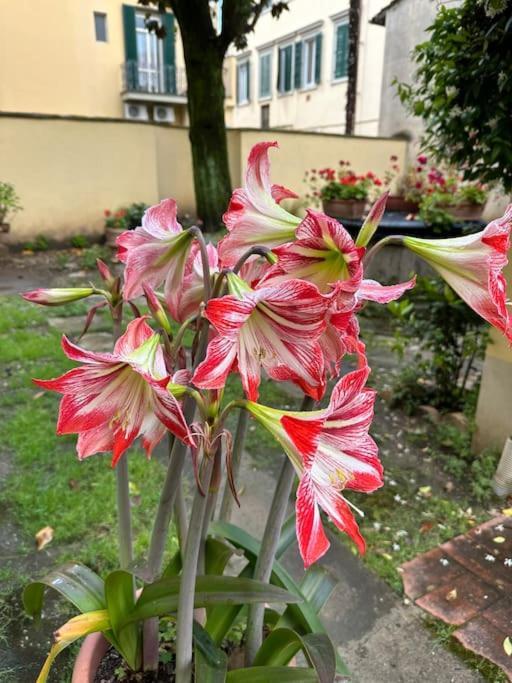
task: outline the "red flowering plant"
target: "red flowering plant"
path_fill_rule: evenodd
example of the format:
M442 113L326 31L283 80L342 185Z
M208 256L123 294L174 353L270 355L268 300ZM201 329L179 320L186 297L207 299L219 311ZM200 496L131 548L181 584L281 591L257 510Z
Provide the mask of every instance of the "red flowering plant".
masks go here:
M373 205L355 241L338 221L311 209L302 220L283 209L281 200L294 194L271 181L268 154L277 143L259 143L251 150L244 186L234 192L224 218L228 233L216 246L206 243L198 227L184 229L178 221L176 203L169 198L145 211L140 226L118 237L118 255L124 273L115 276L99 261L102 287L29 291L24 298L46 306L97 296L86 323L87 327L98 307L109 306L113 321L113 350L107 353L90 352L64 336L63 352L78 365L61 377L36 383L62 395L57 426L58 434L78 433L77 452L79 459L110 452L117 479L120 568L103 579L81 564L69 564L26 588L24 599L28 611L37 617L41 610L44 588L52 587L69 599L80 612L55 633L55 641L38 680L44 682L54 657L70 643L87 634L100 632L133 670L154 671L158 666L158 619L171 617L176 623L173 669L177 683L190 683L194 666L195 680L240 681L318 680L329 683L345 670L316 613L329 593L324 584L314 594L294 583L277 558L294 538L281 533L294 480L298 480L293 524L305 569L318 562L330 546L325 527L329 523L351 538L361 553L366 547L357 523L358 510L350 500L352 490L369 494L384 484L377 445L370 434L376 392L367 386L370 371L356 316L367 300L385 303L399 298L416 280L385 286L367 277L369 264L387 242L398 242L429 262L468 304L512 341L512 321L507 307L503 274L512 226L512 208L482 231L468 237L446 240L388 237L368 249L386 206L386 192ZM285 455L261 542L229 522L233 500L239 504L236 474L250 417L275 437ZM128 482L129 446L140 437L148 456L164 437L169 434L170 456L143 569L133 563ZM304 395L301 410L292 411L258 401L263 370L271 382L292 381ZM221 641L244 613L248 619L244 637L246 668L231 669ZM188 519L181 500L183 469L189 457L196 477L196 488ZM174 509L180 533L178 553L164 564L164 551ZM233 552L246 558L239 576L223 575ZM227 400L224 390L229 376L239 377L239 398ZM291 672L286 666L300 649L307 664ZM226 426L226 417L238 413L238 424L234 438ZM352 354L356 369L341 374L342 361ZM123 311L127 305L135 317L123 331ZM150 313L141 316L137 300L144 297ZM265 605L286 604L283 614ZM223 498L217 506L217 492L224 481ZM321 569L317 568L314 583L320 585Z
M383 183L371 170L365 174L357 174L352 170L350 162L341 160L338 170L328 167L306 171L304 180L308 184L310 189L306 197L316 205L321 201L342 200L352 200L365 201L369 199Z

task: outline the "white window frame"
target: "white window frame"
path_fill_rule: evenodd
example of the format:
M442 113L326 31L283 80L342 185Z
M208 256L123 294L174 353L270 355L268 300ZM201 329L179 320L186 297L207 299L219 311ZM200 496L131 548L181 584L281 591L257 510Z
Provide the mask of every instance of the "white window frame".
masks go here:
M159 93L164 92L164 74L163 41L158 38L154 32L150 32L146 27L142 28L137 26L137 18L142 17L145 21L146 16L146 12L136 12L135 24L136 40L138 34L145 34L146 48L146 54L151 54L151 42L156 40L157 52L157 63L156 68L152 66L141 63L137 44L138 63L137 66L139 83L141 83L141 77L146 79L146 86L147 92ZM156 14L155 19L160 20Z
M105 43L109 42L108 17L107 12L97 11L93 11L93 17L95 36L95 42ZM98 38L96 20L97 18L102 18L104 22L105 38L103 41Z
M278 83L278 96L288 96L294 93L295 62L295 47L294 49L295 40L294 39L278 44L278 73L283 80L283 84L284 86L285 74L285 70L281 66L280 60L284 55L284 50L290 45L292 49L291 68L291 77L290 81L292 87L287 91L281 88L281 82Z
M319 85L315 80L317 56L317 36L322 32L318 31L314 33L301 36L300 40L302 44L301 85L301 90L310 90L317 87ZM307 58L311 49L313 54L311 80L308 80L308 63Z
M245 58L237 61L236 68L236 102L237 106L244 106L250 103L250 57ZM240 81L239 76L240 70L242 66L247 66L246 77L246 98L242 100L239 99L240 94L239 91L239 83Z
M273 69L272 71L273 63L273 48L268 48L264 50L261 50L258 54L258 99L261 101L266 101L272 99ZM269 91L266 95L261 93L261 79L262 73L261 62L264 57L269 57Z
M349 25L349 18L348 13L334 20L333 21L333 41L332 58L331 81L334 84L343 83L348 81L348 73L346 76L336 77L336 60L337 38L337 33L339 25Z

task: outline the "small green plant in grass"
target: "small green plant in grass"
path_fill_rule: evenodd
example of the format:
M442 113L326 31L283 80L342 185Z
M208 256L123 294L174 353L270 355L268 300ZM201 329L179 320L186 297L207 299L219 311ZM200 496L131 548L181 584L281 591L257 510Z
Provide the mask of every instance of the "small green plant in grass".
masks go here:
M89 240L85 235L79 234L75 235L71 238L71 243L72 247L80 249L83 249L89 246Z
M32 241L25 244L25 248L32 251L41 252L47 251L49 249L50 245L49 241L46 236L40 234Z
M84 249L80 255L80 264L82 268L89 270L94 270L96 267L97 258L108 262L112 254L108 247L101 245L96 244Z

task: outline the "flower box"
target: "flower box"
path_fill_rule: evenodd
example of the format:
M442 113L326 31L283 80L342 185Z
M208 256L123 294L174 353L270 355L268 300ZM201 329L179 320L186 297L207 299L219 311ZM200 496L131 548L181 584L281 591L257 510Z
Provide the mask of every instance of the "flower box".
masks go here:
M366 207L366 200L347 199L349 200L333 199L334 200L323 201L323 212L334 218L359 219L363 217Z
M483 204L467 203L462 203L454 206L443 206L442 208L446 210L452 217L460 221L480 221L482 217L484 205Z
M396 212L403 212L409 214L414 214L418 213L419 209L419 203L417 202L407 200L404 196L400 195L390 195L387 200L386 209L387 211Z

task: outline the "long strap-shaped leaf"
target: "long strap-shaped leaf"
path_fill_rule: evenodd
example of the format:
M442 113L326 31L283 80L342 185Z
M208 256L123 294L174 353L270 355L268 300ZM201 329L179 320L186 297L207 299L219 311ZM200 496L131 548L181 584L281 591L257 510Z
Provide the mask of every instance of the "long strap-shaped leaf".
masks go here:
M133 611L135 607L134 579L132 574L121 570L110 573L107 577L105 583L105 593L108 613L118 649L132 670L137 670L140 665L142 646L140 624L131 624L127 627L121 628L123 622Z
M278 628L271 632L265 640L259 650L254 661L254 666L279 666L288 664L298 651L302 650L317 674L320 683L333 683L336 671L335 650L327 634L309 634L302 636L289 628Z
M193 628L195 648L195 680L201 683L225 683L227 670L227 657L224 651L217 647L207 632L195 621Z
M302 600L302 596L291 593L284 589L251 579L223 576L198 576L196 582L194 607L208 607L218 604L235 605L259 602L280 603L295 603ZM180 577L175 577L161 579L147 586L143 590L132 613L122 623L119 627L124 628L127 624L156 616L164 616L177 610L180 585Z
M101 578L86 566L76 563L69 563L51 572L41 579L28 585L25 589L23 595L24 607L29 615L38 618L41 613L43 602L45 588L52 588L73 604L81 612L88 612L105 608L104 582Z
M318 683L318 677L314 670L309 668L295 667L281 667L253 667L229 671L226 678L226 683L283 683L287 682L300 683L309 683L313 682Z
M327 633L325 627L310 603L306 599L300 588L289 574L279 562L275 560L271 577L271 582L284 588L290 592L300 596L304 599L300 604L288 606L286 610L288 616L287 625L302 634L311 633ZM259 552L260 544L254 537L235 525L225 522L216 521L211 523L210 532L227 540L237 547L243 549L253 560ZM348 670L338 653L336 653L336 670L338 674L345 676L350 675ZM283 625L278 622L278 626Z
M45 683L47 679L50 669L57 655L72 643L80 638L95 632L108 632L111 627L110 621L106 610L98 610L82 614L72 618L57 630L54 635L55 641L35 683Z

